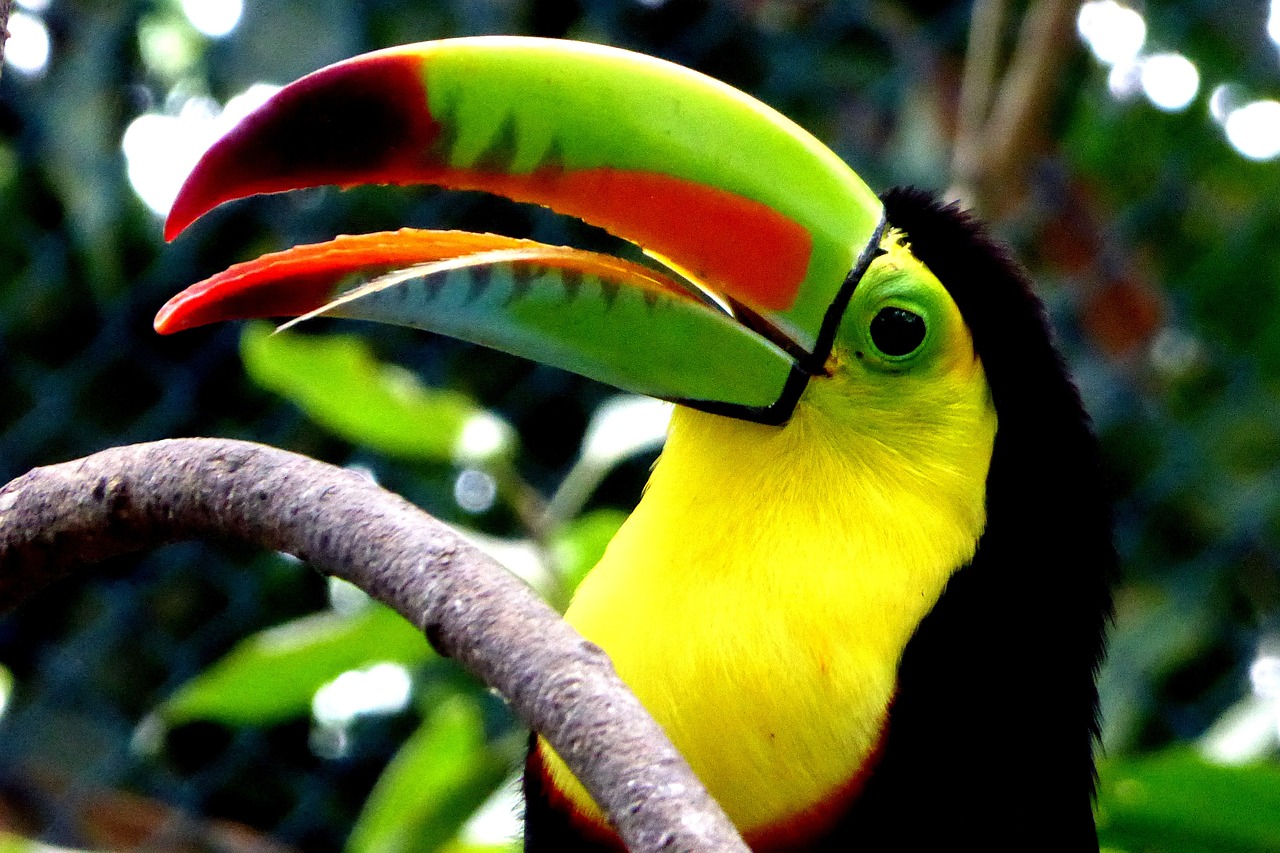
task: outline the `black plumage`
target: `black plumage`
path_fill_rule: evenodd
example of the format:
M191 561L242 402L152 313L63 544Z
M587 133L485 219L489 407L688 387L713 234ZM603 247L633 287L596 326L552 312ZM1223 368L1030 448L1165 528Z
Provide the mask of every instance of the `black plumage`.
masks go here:
M882 752L862 791L830 833L808 849L815 851L947 850L969 845L981 850L1098 851L1092 807L1095 782L1093 754L1098 732L1097 668L1102 658L1116 564L1104 481L1089 420L1057 350L1041 304L1021 267L973 216L915 189L896 189L882 196L889 224L905 233L912 249L947 288L969 326L994 399L998 427L987 484L988 523L972 562L957 572L906 648ZM614 841L582 838L569 817L549 803L540 770L531 764L526 773L526 850L530 853L601 853L620 849Z

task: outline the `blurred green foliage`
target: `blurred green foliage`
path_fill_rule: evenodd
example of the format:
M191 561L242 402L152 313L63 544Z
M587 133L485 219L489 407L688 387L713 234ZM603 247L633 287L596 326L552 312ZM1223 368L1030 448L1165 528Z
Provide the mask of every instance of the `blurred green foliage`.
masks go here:
M313 337L289 333L272 334L269 324L247 325L241 340L241 355L247 373L256 383L291 400L319 424L351 443L366 446L396 459L450 462L456 460L490 464L511 457L517 441L509 426L486 412L480 405L462 393L447 389L427 389L413 374L402 368L377 362L368 344L356 336ZM484 422L492 434L482 447L471 449L463 444L469 424Z
M574 37L634 48L698 68L764 98L815 132L879 188L902 182L947 186L954 105L969 12L967 3L665 0L247 0L239 25L223 39L201 34L176 0L53 0L18 4L50 34L49 66L35 75L7 67L0 84L0 477L116 444L192 433L254 438L361 469L473 536L561 606L638 496L654 451L630 439L605 452L582 437L611 390L487 350L406 331L380 328L374 337L322 320L305 332L270 336L263 327L202 329L164 340L151 333L150 316L178 288L265 249L402 225L463 228L608 249L607 235L535 209L473 194L386 187L257 198L214 213L172 246L161 243L159 220L134 190L121 144L137 116L213 115L254 83L282 84L328 62L389 44L491 31ZM1180 50L1200 68L1201 92L1185 112L1162 113L1137 94L1112 95L1106 70L1080 49L1063 67L1026 188L996 223L1036 275L1101 436L1114 487L1123 567L1111 657L1101 677L1105 717L1099 812L1105 843L1128 853L1279 849L1275 656L1280 646L1280 369L1280 163L1241 158L1209 115L1210 93L1230 83L1247 98L1276 96L1280 75L1259 4L1147 3L1147 50ZM21 836L81 849L208 849L220 832L296 850L494 850L504 841L459 828L516 767L523 735L501 704L384 608L346 599L296 560L190 543L104 567L93 580L62 584L0 622L0 657L16 684L0 725L0 826L15 832L0 849L34 850ZM402 703L326 724L312 716L317 693L344 676L390 663L403 668L409 689ZM501 802L482 811L511 817Z
M439 850L457 835L464 823L507 776L511 757L498 755L486 744L480 708L461 697L453 697L436 705L419 730L406 741L376 785L346 847L353 853L402 853ZM516 754L522 740L516 740Z
M1103 845L1116 850L1175 850L1181 853L1260 853L1280 849L1280 769L1270 763L1228 767L1210 763L1188 748L1172 748L1150 756L1105 761L1101 767L1098 815Z
M355 613L322 612L292 620L253 635L238 643L229 653L169 697L158 709L166 725L174 726L200 719L232 726L267 725L305 717L311 712L313 698L320 688L347 672L385 661L415 667L434 656L421 633L385 605L369 602Z

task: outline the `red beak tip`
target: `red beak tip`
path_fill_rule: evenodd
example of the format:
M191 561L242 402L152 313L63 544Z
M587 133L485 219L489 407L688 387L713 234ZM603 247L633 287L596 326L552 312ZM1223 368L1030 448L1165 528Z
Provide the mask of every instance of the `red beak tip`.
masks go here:
M182 330L185 326L174 318L178 308L171 301L163 306L158 312L153 321L153 327L156 332L162 335L169 335Z
M187 209L188 205L184 204L180 195L171 208L164 224L163 235L166 242L171 242L179 236L195 219Z

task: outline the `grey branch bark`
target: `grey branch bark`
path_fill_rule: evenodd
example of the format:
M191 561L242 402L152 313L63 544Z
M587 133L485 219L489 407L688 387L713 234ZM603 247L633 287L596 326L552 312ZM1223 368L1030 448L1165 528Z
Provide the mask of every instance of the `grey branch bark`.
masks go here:
M1001 33L1004 22L1004 0L975 0L961 93L953 165L953 184L948 193L988 216L998 216L1021 195L1029 161L1033 158L1064 62L1074 48L1073 23L1080 4L1077 0L1032 0L1023 16L1015 45L1003 73L999 72Z
M111 449L77 461L34 470L0 488L0 609L10 609L37 590L79 568L107 558L193 537L231 538L296 555L321 570L353 582L421 628L438 650L458 660L510 701L515 711L552 744L610 817L631 851L747 852L747 847L664 734L620 681L603 651L580 637L532 591L437 520L357 474L287 452L247 442L207 439L181 439Z
M1005 0L975 0L971 16L969 39L961 85L953 160L953 187L948 194L958 197L966 207L978 207L977 186L982 177L982 168L984 131L999 72L1002 27L1005 15Z
M993 108L990 132L992 170L1006 168L1026 155L1045 116L1066 57L1074 47L1073 23L1080 4L1076 0L1039 0L1028 7L1005 79Z

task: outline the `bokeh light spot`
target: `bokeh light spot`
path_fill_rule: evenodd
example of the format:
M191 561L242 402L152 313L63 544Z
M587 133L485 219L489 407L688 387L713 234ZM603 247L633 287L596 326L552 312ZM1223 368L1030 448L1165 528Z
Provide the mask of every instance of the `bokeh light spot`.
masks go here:
M407 706L412 690L412 679L406 668L398 664L387 662L373 665L365 669L347 671L323 686L315 693L312 704L312 712L316 721L324 725L345 725L361 715L385 715L399 712Z
M152 211L159 215L166 214L186 177L205 150L244 116L267 100L279 87L258 83L234 98L223 108L208 97L192 97L181 100L177 115L147 113L136 118L126 129L121 145L127 162L127 174L134 191Z
M514 430L503 420L490 412L479 412L468 418L460 433L454 453L456 459L462 462L481 461L489 460L505 451L515 441Z
M1145 43L1147 31L1145 20L1137 11L1111 0L1092 0L1082 6L1077 18L1077 30L1097 59L1108 66L1134 61Z
M243 0L182 0L182 10L194 28L210 37L219 38L229 35L237 27L243 12Z
M1209 107L1210 115L1217 124L1224 125L1230 114L1248 101L1241 86L1233 83L1224 83L1215 87L1211 93L1209 101Z
M493 477L480 469L468 468L459 473L454 485L454 497L460 507L470 513L484 513L493 506L497 495L497 484Z
M1188 59L1179 53L1161 53L1150 56L1143 60L1141 68L1141 84L1144 92L1153 105L1162 110L1170 112L1185 110L1199 92L1200 76L1196 66Z
M140 23L138 33L139 47L143 61L149 70L169 79L176 79L189 72L198 61L200 54L200 38L178 20L167 18L146 19Z
M1108 88L1112 96L1118 100L1125 101L1135 97L1142 89L1142 67L1140 63L1126 61L1112 66L1108 74Z
M5 48L5 63L24 75L37 76L44 72L50 59L51 43L48 29L39 17L21 12L12 12L8 24L10 35Z
M1273 100L1263 100L1249 103L1230 112L1224 123L1226 134L1231 145L1241 154L1247 158L1260 161L1273 159L1280 155L1280 102Z

